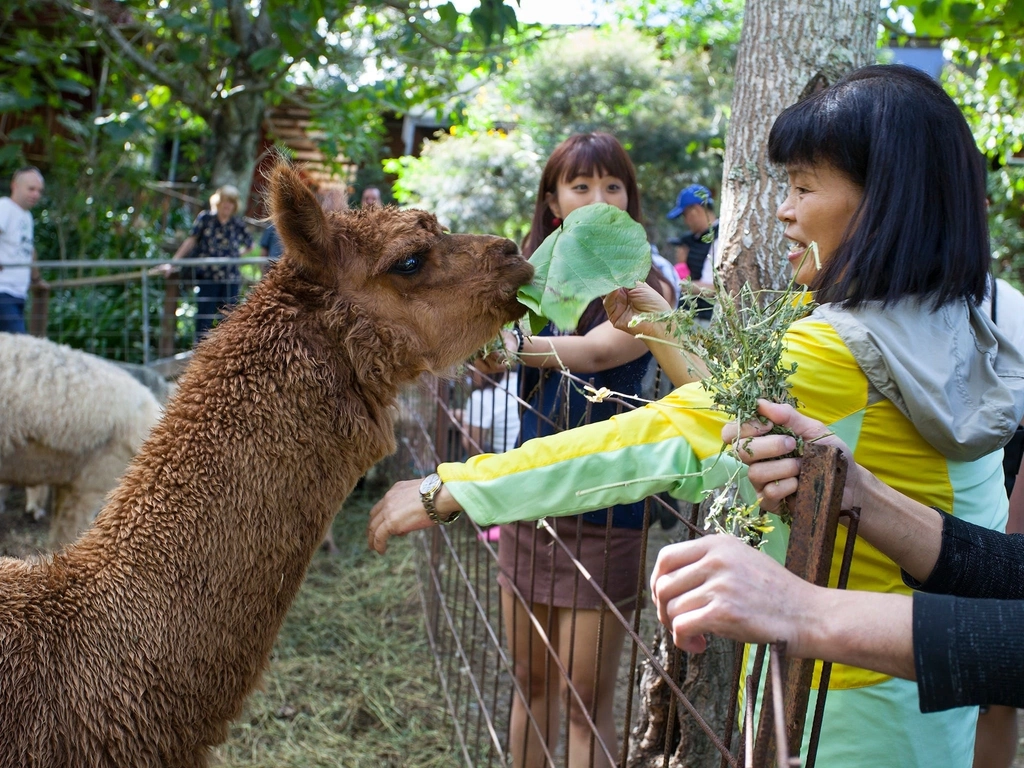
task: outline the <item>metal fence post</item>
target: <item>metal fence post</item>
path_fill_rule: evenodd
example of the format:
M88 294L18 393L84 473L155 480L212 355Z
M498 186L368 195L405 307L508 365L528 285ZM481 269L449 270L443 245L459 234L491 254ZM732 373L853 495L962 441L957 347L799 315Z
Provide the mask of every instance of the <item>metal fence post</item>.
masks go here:
M143 269L141 273L141 288L142 294L141 298L142 312L142 334L143 356L143 364L148 365L150 361L150 336L149 325L148 276L148 270Z

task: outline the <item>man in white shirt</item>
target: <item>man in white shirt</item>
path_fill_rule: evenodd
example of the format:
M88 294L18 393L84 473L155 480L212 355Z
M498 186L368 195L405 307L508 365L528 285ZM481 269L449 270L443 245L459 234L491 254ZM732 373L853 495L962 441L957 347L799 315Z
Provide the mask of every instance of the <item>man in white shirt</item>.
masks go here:
M33 220L30 211L40 200L44 186L42 174L34 166L17 170L12 177L10 197L0 197L0 332L27 333L24 318L25 304L32 275L31 263L35 256L33 241Z

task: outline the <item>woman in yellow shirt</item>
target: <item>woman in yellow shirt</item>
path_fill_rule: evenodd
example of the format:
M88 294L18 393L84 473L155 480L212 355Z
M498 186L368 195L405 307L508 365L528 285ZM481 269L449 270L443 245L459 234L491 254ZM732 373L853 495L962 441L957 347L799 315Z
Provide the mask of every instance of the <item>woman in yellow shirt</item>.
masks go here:
M776 121L769 140L769 157L786 168L791 191L777 214L784 221L797 281L809 286L820 305L787 332L785 363L796 362L791 391L805 414L826 423L853 451L855 460L886 483L919 502L988 528L1003 528L1006 518L1000 451L1024 413L1024 360L977 307L984 293L989 262L983 161L959 109L932 79L917 70L895 65L864 68L786 110ZM690 384L643 408L599 423L529 442L515 451L437 467L442 486L431 496L440 519L462 508L481 525L603 507L664 491L693 501L725 480L733 467L719 458L725 413L710 410L710 399L698 384ZM839 664L833 670L817 756L821 766L970 767L977 707L922 714L913 682ZM381 552L388 536L430 526L416 480L397 484L371 512L369 543ZM897 566L877 549L859 541L848 587L873 592L908 593ZM785 533L778 525L765 548L778 558L784 550ZM840 553L846 540L843 528L835 545Z

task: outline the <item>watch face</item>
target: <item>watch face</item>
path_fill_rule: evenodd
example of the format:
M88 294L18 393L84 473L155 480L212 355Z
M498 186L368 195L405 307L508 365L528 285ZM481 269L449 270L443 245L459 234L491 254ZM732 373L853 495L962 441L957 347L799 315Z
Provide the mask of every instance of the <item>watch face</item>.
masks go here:
M437 489L441 484L440 478L436 473L432 473L423 479L419 487L419 492L422 494L428 494Z

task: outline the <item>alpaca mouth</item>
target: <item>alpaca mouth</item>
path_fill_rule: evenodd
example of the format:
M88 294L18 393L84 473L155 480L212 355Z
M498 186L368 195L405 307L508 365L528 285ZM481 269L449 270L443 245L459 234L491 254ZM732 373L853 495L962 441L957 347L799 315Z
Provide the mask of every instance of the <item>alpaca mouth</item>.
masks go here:
M525 314L526 308L519 301L517 296L519 288L529 284L533 280L534 266L520 256L517 256L518 263L513 262L509 277L513 278L506 293L503 297L506 316L504 322L510 322L518 319Z

